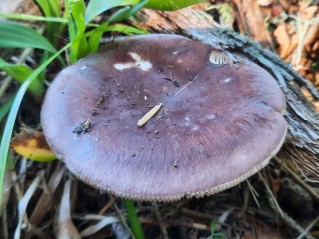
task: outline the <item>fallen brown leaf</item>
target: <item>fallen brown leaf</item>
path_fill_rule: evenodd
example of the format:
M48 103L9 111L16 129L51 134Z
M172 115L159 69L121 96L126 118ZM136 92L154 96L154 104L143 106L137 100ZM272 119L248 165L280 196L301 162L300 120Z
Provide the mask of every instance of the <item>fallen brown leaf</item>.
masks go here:
M39 132L35 130L31 129L23 128L20 133L15 135L14 139L11 141L10 145L13 150L17 153L25 157L36 161L47 162L54 160L56 157L48 145L42 132Z

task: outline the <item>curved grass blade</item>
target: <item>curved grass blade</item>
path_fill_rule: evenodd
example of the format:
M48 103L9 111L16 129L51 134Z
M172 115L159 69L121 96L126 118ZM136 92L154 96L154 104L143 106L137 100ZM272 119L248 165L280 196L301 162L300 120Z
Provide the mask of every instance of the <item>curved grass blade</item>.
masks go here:
M0 70L4 71L9 75L20 83L22 84L32 73L34 70L24 65L17 65L8 63L1 58L0 59ZM36 77L36 78L32 83L28 89L34 96L39 97L41 96L44 90L44 86L42 81L41 81L39 77Z
M60 9L61 3L61 1L59 0L49 0L51 1L45 0L35 0L40 7L43 12L45 16L49 16L56 17L60 16L61 12L61 7Z
M56 54L56 50L51 44L51 43L40 34L31 28L25 26L14 22L6 21L0 21L0 47L9 48L32 48L43 49Z
M49 17L37 16L25 14L14 14L0 13L0 18L14 19L18 20L35 21L49 22L60 23L66 24L69 21L65 18L55 17ZM88 26L93 27L97 27L100 25L96 24L88 24Z
M197 4L201 2L208 1L206 0L173 0L175 1L169 0L149 0L147 4L146 3L145 8L149 8L157 10L168 11L172 11L187 7L192 5Z
M96 33L99 32L106 32L113 31L122 33L127 35L142 34L149 34L149 32L145 30L140 29L133 27L119 24L110 26L105 23L101 25L95 29L88 32L84 34L84 37L90 37Z
M72 45L70 43L57 52L34 71L28 78L20 87L15 98L7 119L1 141L0 150L0 194L1 192L0 199L0 204L1 206L2 194L2 186L6 163L6 159L7 159L10 142L15 121L21 102L25 93L30 85L43 70L56 58L64 51Z
M108 22L112 23L115 22L119 22L124 20L130 17L140 10L142 8L146 5L149 0L141 0L138 4L131 6L129 6L119 10L111 16L108 20Z
M95 29L85 34L86 37L89 37L89 48L90 52L96 51L98 48L100 41L101 38L104 32L110 32L108 31L119 32L127 35L142 34L148 34L148 32L134 27L122 25L115 25L109 26L107 21L105 23L101 25Z
M87 25L92 19L100 14L105 11L110 9L114 7L130 5L134 5L140 2L139 0L111 0L113 1L106 0L100 1L102 0L91 0L87 6L87 8L84 19L85 19L85 24Z
M49 17L37 16L25 14L12 14L0 13L0 17L2 18L15 19L21 20L34 21L53 22L58 23L66 23L68 22L67 19L65 19L58 17Z

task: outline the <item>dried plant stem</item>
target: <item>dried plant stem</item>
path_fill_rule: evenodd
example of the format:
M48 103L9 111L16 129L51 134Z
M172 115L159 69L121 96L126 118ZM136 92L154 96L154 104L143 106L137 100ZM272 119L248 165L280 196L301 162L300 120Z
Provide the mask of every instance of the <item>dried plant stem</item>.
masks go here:
M299 184L314 198L318 203L319 201L319 196L315 190L308 184L302 180L298 174L297 174L292 170L285 164L282 164L278 157L273 158L277 161L277 163L281 165L285 171L287 171L297 182Z
M18 201L20 201L22 199L23 195L22 190L20 186L20 182L19 181L16 173L15 170L12 170L12 175L11 173L12 178L12 182L14 182L14 187L15 191ZM28 218L25 214L23 217L24 222L28 223Z
M116 204L117 203L113 203L114 208L116 211L121 221L121 222L129 233L133 239L135 238L130 228L126 222L125 218L124 218L123 214ZM115 202L115 198L114 197L110 195L112 201Z
M304 238L315 225L318 221L319 219L319 215L304 231L304 232L299 235L298 238L295 239L300 239Z
M101 208L98 214L101 215L105 213L109 208L111 208L115 200L114 198L111 198L102 209Z
M32 196L38 187L38 186L43 178L44 174L44 171L40 171L37 176L33 181L23 196L19 201L18 206L18 221L15 232L14 233L14 239L19 239L21 235L21 231L26 213L27 206Z
M296 230L299 234L305 233L305 230L300 226L298 222L297 222L293 219L286 213L281 209L270 188L266 180L260 172L258 172L258 173L266 188L266 194L271 208L277 213L281 215L281 217L287 225L289 225L292 229ZM305 234L307 235L305 235L307 239L316 239L308 233Z
M7 213L6 209L4 210L3 211L1 216L2 220L2 235L3 239L8 239L8 226L7 217Z
M178 227L185 227L190 228L201 231L209 231L209 227L206 225L201 223L191 222L186 222L179 220L168 220L170 221L165 221L164 223L171 226ZM147 219L149 218L145 218L141 217L140 220L142 224L146 224L159 226L159 225L158 221Z
M153 203L153 204L155 215L159 224L160 229L161 231L162 237L163 239L167 239L169 238L168 233L166 227L166 226L163 222L159 211L157 203Z

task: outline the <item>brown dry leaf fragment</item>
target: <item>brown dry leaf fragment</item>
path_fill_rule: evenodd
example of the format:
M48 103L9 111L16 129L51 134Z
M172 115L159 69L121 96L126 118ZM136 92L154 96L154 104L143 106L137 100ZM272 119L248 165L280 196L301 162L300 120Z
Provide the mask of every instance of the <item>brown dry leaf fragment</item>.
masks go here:
M40 171L38 174L38 175L33 181L21 199L18 204L18 221L16 229L14 235L14 239L20 239L21 234L21 230L23 222L23 219L26 214L26 212L27 206L30 200L36 189L37 189L40 182L43 177L44 173L44 171Z
M291 43L291 39L292 37L289 33L289 27L287 23L283 22L277 26L277 27L274 32L274 35L278 44L279 44L278 53L282 58L286 58L297 45L297 42L294 42L294 44Z
M46 214L46 213L50 207L51 202L53 197L54 197L54 193L60 182L62 178L64 170L64 167L60 165L55 170L50 178L48 183L39 200L38 201L36 206L32 213L30 220L30 223L35 226L37 226L42 220Z
M56 219L55 226L55 232L56 238L63 239L81 239L81 236L73 223L71 219L71 209L70 200L71 186L72 180L70 179L65 183L63 193L59 210L58 215Z
M13 186L12 177L12 171L6 169L3 182L2 193L2 198L0 208L0 216L1 218L3 211L1 210L5 210L10 196L11 190L12 184Z
M116 217L112 216L108 216L106 217L105 217L97 223L88 227L81 232L81 236L83 237L87 237L91 236L96 233L96 232L109 225L121 221Z
M42 132L39 132L32 129L22 128L20 134L16 134L13 140L11 141L10 145L13 150L17 153L23 156L36 161L47 162L54 160L56 157L48 145Z
M234 11L240 32L245 35L249 36L254 40L260 43L264 47L274 49L274 45L271 37L269 32L264 23L264 19L260 8L257 1L245 0L234 0L230 1L234 7Z
M304 68L308 67L300 62L303 56L307 51L307 47L311 47L311 44L314 44L317 38L319 31L319 23L318 19L319 7L317 6L311 6L300 10L298 15L295 19L297 27L296 28L296 34L298 37L298 48L291 54L296 57L292 57L291 64L296 67L297 70Z
M163 104L161 103L155 106L146 114L138 121L137 125L140 127L147 123L155 114L159 111Z

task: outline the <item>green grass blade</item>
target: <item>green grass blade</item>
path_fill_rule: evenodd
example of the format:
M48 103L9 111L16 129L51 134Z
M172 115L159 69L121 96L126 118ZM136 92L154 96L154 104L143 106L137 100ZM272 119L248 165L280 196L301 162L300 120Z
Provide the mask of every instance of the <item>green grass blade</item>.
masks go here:
M21 20L34 21L53 22L58 23L67 23L67 19L65 19L58 17L49 17L37 16L25 14L12 14L0 13L0 17L2 18L15 19Z
M40 34L31 28L25 26L14 22L4 21L0 21L0 47L7 48L32 48L43 49L54 53L56 52L55 48L51 45L47 39L46 39Z
M101 25L95 29L90 31L85 34L84 33L84 37L89 37L96 33L97 32L106 32L113 31L123 33L127 35L142 34L149 34L149 32L144 30L129 26L119 24L110 26L106 24L103 24Z
M142 8L146 5L149 0L141 0L138 4L131 6L129 6L119 10L112 15L108 20L108 22L112 23L115 22L119 22L124 20L130 17L140 10Z
M145 8L149 8L157 10L170 11L172 11L190 6L201 2L208 1L206 0L173 0L175 1L169 0L149 0L149 1L145 6Z
M34 70L24 65L20 65L10 64L5 61L1 58L0 59L0 70L4 71L9 75L20 83L22 84L33 72ZM32 83L28 89L33 95L37 97L41 96L44 90L44 86L43 83L39 77L36 77L36 78Z
M102 31L97 31L89 37L88 44L89 52L93 52L97 50L100 43L100 41L102 37L103 33Z
M44 16L46 17L40 16L36 16L24 14L10 14L0 13L0 17L11 19L25 20L30 21L40 21L45 22L47 23L46 27L46 31L45 35L50 42L54 45L55 45L58 40L58 38L65 27L66 23L68 22L67 19L62 18L58 17Z
M211 232L211 234L215 234L214 233L216 229L217 221L215 220L211 220L210 228Z
M89 37L89 48L90 52L96 51L99 45L100 41L101 38L104 32L108 32L110 31L123 33L127 35L142 34L148 34L148 32L134 27L122 25L115 25L109 26L107 21L95 29L85 34L85 37Z
M87 6L87 10L85 16L85 24L88 24L92 19L100 14L105 11L110 9L114 7L132 5L138 4L141 0L116 0L110 1L104 0L91 0ZM159 10L166 10L170 11L175 10L182 8L202 2L207 1L208 0L177 0L171 1L173 0L149 0L144 7Z
M0 150L0 204L1 206L2 194L3 180L8 153L10 142L15 121L21 102L25 93L29 86L44 69L56 58L71 45L68 44L56 53L40 66L36 69L20 87L15 98L7 119L1 141Z
M75 1L69 0L66 1L70 13L69 20L69 24L71 24L73 25L75 34L70 36L72 41L77 35L82 35L84 32L86 28L86 26L84 22L84 18L83 16L85 12L85 8L84 1L82 0Z
M87 8L85 15L85 24L87 25L92 19L100 14L105 11L110 9L114 7L130 5L134 5L140 2L139 0L111 0L113 1L107 0L91 0L88 5Z
M60 17L61 15L61 9L62 3L61 5L61 0L35 0L39 6L42 11L44 16L47 17ZM58 40L58 37L65 26L65 24L53 22L49 22L46 26L46 30L45 35L48 40L55 46Z
M144 234L140 221L136 212L134 204L132 200L125 199L124 202L124 204L127 210L128 214L128 221L132 231L135 238L136 239L144 239Z
M36 0L36 2L40 7L45 16L58 17L59 17L61 13L60 4L61 6L61 1L59 0Z
M85 6L83 0L74 1L70 0L66 0L66 3L68 7L69 11L68 20L69 20L68 24L69 36L71 42L73 42L70 51L69 59L72 64L89 53L89 47L87 39L82 35L85 33L86 27L84 20Z
M114 25L116 26L111 26L113 29L109 31L113 31L120 32L127 35L134 35L138 34L140 35L149 34L149 32L145 30L136 28L136 27L127 26L123 25Z

